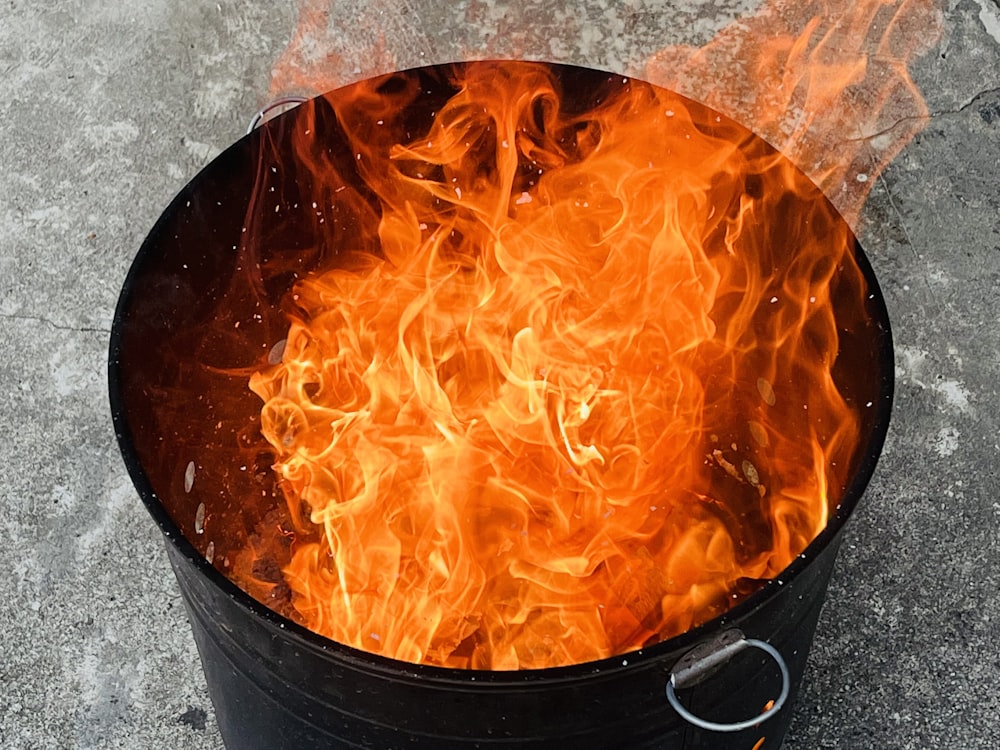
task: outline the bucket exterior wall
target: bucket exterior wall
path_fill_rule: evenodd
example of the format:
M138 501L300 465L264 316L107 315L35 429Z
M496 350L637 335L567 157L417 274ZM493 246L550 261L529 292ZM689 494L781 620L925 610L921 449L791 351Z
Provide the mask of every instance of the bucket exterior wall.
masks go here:
M600 662L533 672L489 673L429 668L373 657L333 644L318 646L317 639L260 612L252 611L221 588L169 538L165 543L187 607L223 738L231 750L276 750L282 748L461 748L570 746L581 749L614 748L751 748L763 736L765 748L778 748L792 716L793 699L760 726L734 733L711 732L691 726L668 705L664 690L673 665L693 645L728 627L739 627L747 637L767 640L781 652L790 671L792 699L798 689L839 545L838 537L796 578L778 586L763 604L740 619L696 630L651 649ZM781 689L776 664L760 652L747 650L698 687L679 693L684 706L701 716L725 723L758 715Z

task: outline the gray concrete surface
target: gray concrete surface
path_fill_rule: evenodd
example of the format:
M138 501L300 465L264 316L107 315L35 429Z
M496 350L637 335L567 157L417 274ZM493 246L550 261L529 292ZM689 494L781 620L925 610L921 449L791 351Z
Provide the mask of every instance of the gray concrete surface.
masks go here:
M0 481L0 748L221 748L192 637L157 533L129 483L117 452L106 405L105 360L110 322L121 282L143 237L175 192L220 149L239 137L249 115L268 97L271 69L296 25L294 7L261 2L139 0L3 0L0 10ZM949 0L940 37L912 69L931 111L925 127L877 181L861 216L861 235L887 295L897 346L897 402L888 444L863 507L850 526L785 747L790 748L1000 748L1000 498L998 474L1000 419L1000 9L995 0ZM584 0L573 2L404 2L370 4L349 0L335 4L328 34L318 41L338 52L334 73L348 77L473 54L524 55L636 73L656 50L675 43L701 44L755 4L738 0L724 3Z

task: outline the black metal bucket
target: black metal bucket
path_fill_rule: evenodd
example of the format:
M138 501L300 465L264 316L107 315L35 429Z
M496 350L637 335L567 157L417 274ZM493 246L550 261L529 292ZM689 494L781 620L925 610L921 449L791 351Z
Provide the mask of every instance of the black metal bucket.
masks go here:
M262 148L278 149L300 114L292 110L239 141L206 167L173 201L142 245L124 285L112 329L109 372L112 416L126 466L146 506L166 537L166 548L188 610L223 737L229 748L410 747L739 748L778 747L786 730L845 523L861 497L876 464L888 425L893 391L892 343L886 309L871 267L851 234L852 252L863 277L864 293L846 281L836 294L861 298L863 310L842 326L835 377L843 395L861 408L861 439L846 485L830 490L840 501L826 528L781 575L722 616L651 647L609 659L556 668L510 672L465 670L421 666L376 656L322 638L255 600L225 577L226 555L253 535L253 522L241 515L240 497L276 491L245 438L245 419L259 409L251 392L223 407L214 395L244 378L232 364L249 361L273 341L281 320L253 313L262 291L247 288L240 249L258 181ZM242 455L243 467L193 479L206 454ZM557 66L567 87L597 89L608 74ZM253 325L208 328L221 306L231 310L232 321L251 320ZM278 300L292 280L274 276L263 291ZM294 238L283 237L278 245L294 253ZM310 186L284 186L306 197ZM206 515L211 517L215 534L204 534ZM830 208L817 190L815 200Z

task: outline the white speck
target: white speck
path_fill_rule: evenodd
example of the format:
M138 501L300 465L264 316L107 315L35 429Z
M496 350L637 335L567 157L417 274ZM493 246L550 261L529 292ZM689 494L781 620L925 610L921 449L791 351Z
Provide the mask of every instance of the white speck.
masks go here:
M769 302L773 304L778 302L778 298L776 296L771 297Z
M948 457L954 454L958 448L958 440L960 433L953 427L942 427L931 444L937 454L942 457Z
M674 112L673 110L666 110L665 114L667 118L668 117L673 117L675 113Z
M809 298L809 302L811 303L815 303L816 301L816 297L814 296L810 296Z
M995 41L1000 42L1000 14L995 6L991 4L989 0L975 0L980 7L979 19L983 25L985 30Z
M943 397L948 404L961 412L965 412L969 411L969 399L970 395L967 389L959 382L955 380L944 380L932 385L932 389Z
M864 173L860 173L856 176L856 180L860 183L864 183L868 181L868 175Z
M200 535L204 533L205 512L206 513L204 502L198 504L199 505L196 511L194 526L196 533Z
M908 380L922 388L926 388L923 371L929 355L927 351L911 346L902 345L896 348L898 366L896 368L896 373L898 377L908 376Z
M193 487L194 480L195 478L196 466L194 461L191 461L187 464L184 476L184 489L185 493L190 493Z
M528 192L522 192L519 197L515 200L515 204L520 205L531 203L532 199Z
M381 120L381 119L376 122L377 125L384 125L384 120Z
M62 397L81 392L87 392L98 379L96 363L91 360L96 358L88 351L82 351L78 339L68 339L62 344L51 352L48 361L51 380L58 395Z
M501 144L502 148L506 149L509 148L509 144L507 140L502 140Z
M457 196L460 200L462 197L462 192L460 187L456 186L454 189Z
M429 226L425 223L421 222L419 225L419 229L422 231L426 230Z

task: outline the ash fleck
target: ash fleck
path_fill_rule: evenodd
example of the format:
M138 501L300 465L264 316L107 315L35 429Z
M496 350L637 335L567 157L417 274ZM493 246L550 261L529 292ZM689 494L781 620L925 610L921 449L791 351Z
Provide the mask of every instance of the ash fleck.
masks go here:
M267 359L269 365L276 365L281 362L287 342L287 339L282 339L272 346L269 352Z
M185 493L190 493L193 487L194 480L195 478L196 466L194 461L189 461L186 468L184 476L184 489Z
M206 727L207 714L203 709L191 706L186 711L178 717L178 723L185 724L198 731L205 731Z
M776 402L776 395L770 382L764 378L758 378L756 383L758 391L765 403L766 403L770 406L774 406Z

